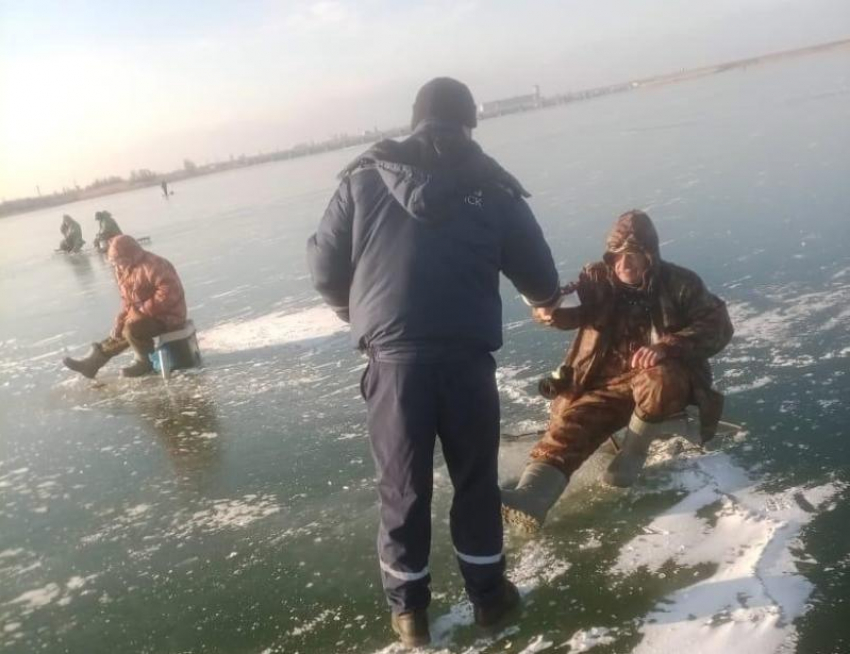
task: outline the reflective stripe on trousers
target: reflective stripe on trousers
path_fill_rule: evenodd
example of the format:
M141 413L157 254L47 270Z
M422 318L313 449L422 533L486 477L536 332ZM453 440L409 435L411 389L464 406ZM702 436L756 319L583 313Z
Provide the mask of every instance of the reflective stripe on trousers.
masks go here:
M384 572L393 577L402 581L408 581L406 582L417 581L423 579L429 575L429 568L426 566L423 570L416 572L403 572L394 569L382 560L379 560L380 567Z
M475 565L490 565L498 563L503 559L504 555L502 552L494 555L486 556L475 556L462 553L455 548L455 552L458 558L463 562Z

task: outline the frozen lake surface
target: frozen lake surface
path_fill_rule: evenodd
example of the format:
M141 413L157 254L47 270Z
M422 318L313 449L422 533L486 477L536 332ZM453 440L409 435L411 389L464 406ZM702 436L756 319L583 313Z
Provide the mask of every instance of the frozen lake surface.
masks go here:
M4 654L125 652L250 654L401 651L389 629L374 549L378 515L363 407L356 385L365 362L350 346L346 327L318 302L305 269L304 246L333 191L335 176L356 150L212 175L176 185L169 201L153 188L0 220L0 497L0 649ZM508 535L509 572L524 593L525 612L501 633L487 636L473 626L448 535L449 480L439 463L434 506L432 652L533 652L845 653L850 651L850 428L850 156L850 55L846 50L484 122L476 138L533 192L532 205L551 243L564 282L601 254L605 235L615 216L632 207L647 208L660 230L664 257L693 269L730 305L737 336L715 363L718 387L727 393L727 417L744 428L702 454L675 440L656 446L644 479L629 492L606 488L597 480L607 454L589 460L537 540ZM106 336L119 300L109 268L97 254L54 255L62 212L79 220L91 244L96 209L110 210L127 233L151 237L150 249L172 260L182 277L206 362L203 370L162 379L123 380L114 361L93 384L63 369L60 358ZM505 433L529 430L545 420L548 404L536 394L536 380L559 363L570 336L533 325L514 289L504 287L505 347L497 354ZM505 441L501 457L503 477L519 474L532 440Z

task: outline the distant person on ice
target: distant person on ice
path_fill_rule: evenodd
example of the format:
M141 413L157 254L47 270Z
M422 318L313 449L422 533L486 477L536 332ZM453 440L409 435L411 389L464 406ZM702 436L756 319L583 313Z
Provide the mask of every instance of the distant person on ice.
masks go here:
M67 367L89 378L94 378L100 368L113 357L132 347L136 361L121 370L124 377L137 377L151 372L153 368L149 356L154 350L154 337L166 332L182 328L186 320L187 310L182 284L172 264L165 259L145 250L130 236L122 235L111 239L107 257L114 267L122 302L121 309L115 320L113 329L109 337L99 343L94 343L88 356L79 360L66 358L62 361Z
M605 482L624 488L635 482L643 467L651 440L667 432L661 421L683 411L688 404L698 405L702 443L713 437L722 413L723 397L711 388L712 378L708 359L721 351L731 339L733 328L724 302L709 292L695 273L661 259L656 229L646 213L634 210L621 215L610 232L603 260L584 267L577 284L580 307L532 310L536 321L562 330L578 330L555 383L548 430L534 448L516 490L502 490L503 513L507 521L530 531L540 528L549 510L564 491L571 476L614 432L627 427L624 444L605 472Z
M169 191L167 181L163 180L161 183L161 189L164 197L167 198L169 197Z
M493 352L502 346L499 272L503 272L534 306L547 306L559 297L558 277L548 245L525 200L525 189L473 141L470 133L477 123L476 106L468 87L450 78L436 78L420 88L413 107L412 136L402 142L382 141L347 166L317 232L308 242L308 259L315 287L342 319L351 323L352 339L370 357L360 385L367 406L370 441L377 469L380 510L378 553L383 585L392 613L391 625L404 643L413 646L428 643L429 567L434 446L439 436L454 491L450 520L453 544L478 625L493 626L520 603L518 591L506 578L497 470L500 413Z
M102 252L106 252L108 248L111 239L122 234L122 231L113 217L110 212L103 210L95 213L95 219L98 223L99 229L94 241L95 248Z
M82 236L82 230L80 224L73 219L70 215L64 214L60 229L63 238L59 245L59 250L68 253L79 252L85 242Z

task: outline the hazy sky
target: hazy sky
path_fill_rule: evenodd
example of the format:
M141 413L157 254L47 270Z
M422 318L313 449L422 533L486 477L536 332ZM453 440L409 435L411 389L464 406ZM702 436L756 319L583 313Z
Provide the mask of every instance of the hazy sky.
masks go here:
M850 0L276 0L147 0L0 0L0 200L35 194L37 183L44 193L112 174L127 176L134 167L165 171L180 167L185 157L201 162L277 149L337 133L407 124L414 92L426 80L438 75L452 75L468 83L479 102L527 92L537 82L545 94L621 81L635 77L850 37Z

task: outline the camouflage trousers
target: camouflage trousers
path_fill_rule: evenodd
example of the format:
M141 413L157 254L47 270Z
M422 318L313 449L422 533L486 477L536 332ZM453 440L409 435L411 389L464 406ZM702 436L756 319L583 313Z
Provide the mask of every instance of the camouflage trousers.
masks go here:
M154 351L154 337L164 333L168 331L164 323L154 318L144 317L137 320L125 323L120 337L116 338L111 336L100 342L101 349L105 355L111 358L119 354L129 348L133 349L138 359L145 358Z
M595 384L575 398L565 393L552 400L548 430L531 451L531 459L544 462L557 467L569 477L610 436L627 425L633 413L647 422L658 422L669 416L683 411L691 399L692 390L689 372L680 361L669 360L651 368L631 371Z

